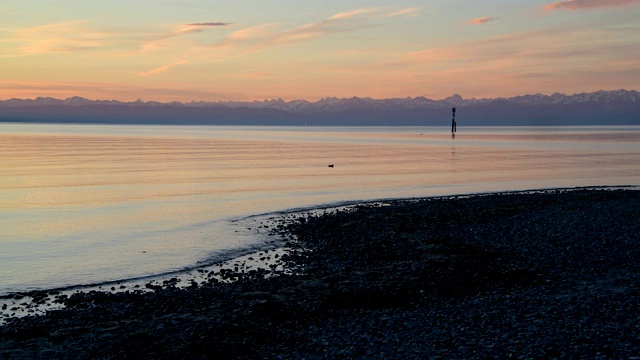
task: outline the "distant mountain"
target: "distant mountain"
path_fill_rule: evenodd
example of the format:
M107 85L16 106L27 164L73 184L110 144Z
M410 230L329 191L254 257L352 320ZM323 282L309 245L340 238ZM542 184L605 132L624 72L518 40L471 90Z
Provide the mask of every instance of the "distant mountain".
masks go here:
M33 99L12 99L0 101L0 121L9 122L117 123L148 124L277 125L389 125L393 126L426 125L447 125L450 121L450 107L458 107L457 120L460 126L473 125L640 125L640 95L639 91L616 90L568 95L557 93L550 95L535 94L507 98L485 99L465 99L456 94L442 100L434 100L423 97L379 99L353 97L349 98L324 98L314 102L303 100L286 101L279 99L244 102L174 102L164 103L138 100L133 102L124 102L113 100L90 100L79 97L72 97L64 100L40 97Z

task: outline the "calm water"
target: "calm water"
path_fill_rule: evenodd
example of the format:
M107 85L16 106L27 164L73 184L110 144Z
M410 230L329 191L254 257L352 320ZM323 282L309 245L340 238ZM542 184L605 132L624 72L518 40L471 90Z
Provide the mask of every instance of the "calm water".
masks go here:
M320 128L131 126L0 124L0 293L94 283L169 272L230 255L232 251L261 245L265 239L252 234L239 222L230 221L254 214L346 201L425 196L539 188L608 185L636 185L640 183L640 127L472 128L461 129L453 139L446 128Z

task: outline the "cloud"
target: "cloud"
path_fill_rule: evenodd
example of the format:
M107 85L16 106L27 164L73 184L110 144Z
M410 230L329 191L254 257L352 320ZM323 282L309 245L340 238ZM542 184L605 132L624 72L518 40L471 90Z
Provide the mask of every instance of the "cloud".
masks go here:
M194 23L186 24L182 26L177 30L165 35L160 38L167 38L179 36L186 34L197 32L202 32L206 30L206 28L217 27L223 27L227 26L232 25L232 23L220 22L207 22L203 23Z
M161 31L155 30L145 32L139 31L134 41L135 43L135 50L124 53L120 55L129 55L143 53L165 48L169 46L187 46L191 43L184 42L180 44L176 42L177 38L185 37L191 34L204 32L211 28L231 26L233 23L225 22L205 22L201 23L191 23L175 26L173 29ZM174 43L168 43L171 39ZM135 34L135 30L131 32Z
M1 57L18 57L63 52L94 50L115 46L117 42L122 41L118 33L111 31L98 30L87 27L84 21L67 22L50 24L23 29L17 29L7 30L11 35L3 38L3 42L9 44L9 52L0 56Z
M413 8L408 8L402 9L385 14L381 17L393 17L405 15L410 15L415 16L417 12L418 12L423 9L415 7Z
M195 23L187 24L188 26L203 27L210 27L225 26L232 25L232 23L222 22L207 22L203 23Z
M570 27L565 26L504 34L471 41L448 44L444 46L427 48L417 51L386 55L386 60L380 60L354 67L345 67L345 71L359 78L369 78L392 85L393 81L402 82L407 87L414 86L417 92L423 83L437 83L450 91L461 84L470 89L476 87L480 92L484 83L485 89L536 87L543 88L573 86L583 78L594 80L593 84L582 84L589 87L595 84L628 84L638 77L632 76L626 80L623 76L639 70L640 49L634 40L637 27L622 30L617 27L590 28L581 24ZM571 79L571 86L557 79Z
M138 73L137 76L144 77L151 76L149 75L154 75L165 72L169 70L174 67L187 63L188 62L184 60L177 62L161 66L145 72Z
M180 85L162 88L138 86L126 83L92 82L48 82L0 80L0 99L17 98L34 98L38 96L44 97L49 96L57 98L66 98L81 95L86 98L100 100L116 99L124 101L133 101L140 98L158 101L190 101L195 99L216 101L223 100L236 100L242 98L248 98L246 94L231 92L214 92L209 88L194 88L192 84L187 89Z
M484 24L489 22L498 20L500 18L496 17L481 17L473 19L467 22L470 24Z
M563 0L552 3L547 4L542 6L542 9L548 11L563 9L568 10L578 10L594 8L606 7L621 6L639 2L639 0Z
M277 27L277 23L268 23L242 29L235 31L229 35L227 37L223 42L224 43L250 41L267 37L273 36L273 31L271 30Z
M340 20L352 18L363 14L374 13L379 12L381 8L360 8L348 12L338 13L332 16L327 20L326 21L336 20Z
M345 12L337 13L323 20L287 29L279 29L280 24L274 23L269 23L238 30L230 34L213 48L219 49L237 46L249 46L242 54L247 54L277 46L308 41L322 36L350 32L377 25L373 21L385 18L406 15L415 15L421 8L408 8L390 11L383 7L364 7Z
M367 8L360 8L350 11L336 14L328 18L325 22L330 22L336 20L344 20L359 17L362 15L372 14L376 18L394 17L398 16L409 15L414 15L422 9L418 7L406 8L397 10L389 11L383 7L369 7Z
M70 21L66 22L48 24L27 28L0 28L0 32L6 33L0 39L0 44L4 44L4 53L0 53L1 58L19 57L57 53L97 50L113 50L117 49L123 54L128 55L162 48L167 40L205 31L212 28L228 26L232 23L224 22L214 22L192 23L177 26L172 29L154 29L132 28L105 29L95 28L86 21Z
M193 33L204 32L207 28L216 27L222 27L226 26L231 25L231 23L217 22L210 22L208 23L195 23L185 24L179 27L172 31L167 32L163 34L152 37L145 42L145 44L177 37L182 36Z

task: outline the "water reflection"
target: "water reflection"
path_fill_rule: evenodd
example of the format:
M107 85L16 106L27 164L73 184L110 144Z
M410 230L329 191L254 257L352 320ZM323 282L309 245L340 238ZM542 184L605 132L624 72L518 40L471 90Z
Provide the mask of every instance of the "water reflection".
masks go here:
M571 128L551 130L543 129L465 128L464 134L450 138L448 128L217 128L100 126L35 126L3 124L0 138L0 286L12 287L68 281L89 282L164 271L190 265L220 250L237 247L255 239L240 238L223 226L223 220L257 213L350 200L403 197L564 186L634 184L640 176L640 127L625 132L618 129Z

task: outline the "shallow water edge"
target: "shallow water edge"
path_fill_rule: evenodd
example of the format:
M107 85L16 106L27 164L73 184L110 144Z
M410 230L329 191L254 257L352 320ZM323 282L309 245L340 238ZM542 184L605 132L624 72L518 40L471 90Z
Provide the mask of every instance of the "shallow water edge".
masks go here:
M301 270L292 264L286 264L281 260L288 255L291 249L286 246L288 240L278 233L278 223L285 219L292 221L322 214L351 209L361 206L389 206L395 203L419 202L425 200L445 200L506 195L539 194L548 194L587 190L640 190L640 185L622 185L618 186L595 186L564 188L552 188L511 191L487 192L414 198L392 198L363 201L347 201L259 214L239 218L232 221L236 225L255 232L255 236L264 239L251 247L224 252L184 269L165 273L111 281L93 284L81 284L63 287L11 293L0 296L0 325L8 318L32 315L42 315L50 311L63 308L64 299L79 293L100 292L121 293L154 291L167 286L181 288L194 288L214 280L224 282L233 282L235 273L261 272L265 276L276 276Z

